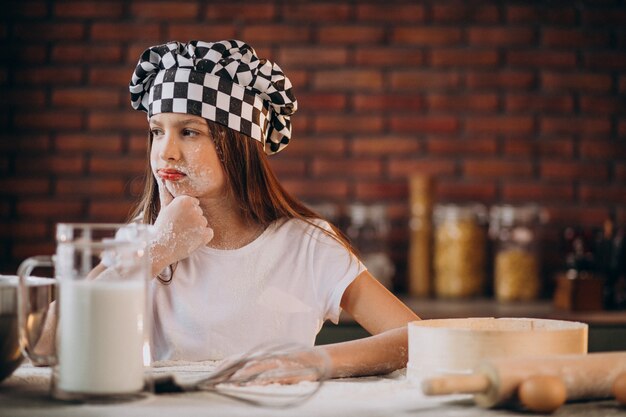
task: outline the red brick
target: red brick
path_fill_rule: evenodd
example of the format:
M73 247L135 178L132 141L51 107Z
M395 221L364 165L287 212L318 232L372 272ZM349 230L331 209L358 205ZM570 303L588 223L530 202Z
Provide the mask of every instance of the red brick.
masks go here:
M52 105L60 107L96 108L117 107L119 99L119 93L110 89L96 89L92 88L88 89L74 89L61 89L53 90L52 95Z
M133 156L129 157L123 156L92 156L89 162L89 172L95 174L134 174L139 175L144 173L148 161L146 156Z
M583 23L601 26L614 25L620 26L623 28L626 23L626 11L621 8L606 8L588 9L582 11L582 19Z
M521 116L476 116L476 117L467 118L465 127L468 132L479 133L505 133L509 134L522 133L529 133L533 131L534 125L533 117Z
M35 194L44 194L49 192L50 188L50 181L46 178L26 178L22 176L18 177L9 177L3 176L0 180L0 195L5 194L30 195Z
M307 165L304 160L296 159L279 159L284 155L279 154L271 159L271 165L274 172L279 178L279 179L284 177L288 178L301 177L307 175Z
M545 140L532 141L525 137L520 138L508 138L504 140L503 150L504 154L513 156L542 157L550 157L571 158L574 154L574 138L561 138Z
M227 3L213 4L207 4L206 6L205 19L218 20L224 19L242 21L249 21L270 20L276 17L277 11L276 9L277 5L272 3L260 4L245 2L244 3L226 4ZM173 4L178 4L177 2Z
M346 144L346 140L340 137L329 137L317 135L313 137L304 137L300 136L297 140L293 140L290 144L288 149L290 155L295 156L328 155L344 155L347 147Z
M15 150L20 151L38 151L40 152L49 150L50 146L50 141L48 135L39 134L37 135L29 135L21 134L18 141L15 136L11 134L12 135L6 134L0 134L0 150L3 151Z
M558 205L554 206L548 205L544 205L549 217L551 226L562 227L574 225L583 227L588 226L596 227L602 224L608 218L610 213L608 207L587 207L581 206L563 205Z
M621 77L620 75L619 88L620 92L622 93L626 93L626 75L622 75Z
M347 64L348 60L348 53L347 48L339 47L303 46L301 47L289 47L281 48L277 60L280 64L282 68L296 67L300 67L304 66L308 68L331 66L341 66Z
M15 79L18 85L21 84L37 85L48 84L60 85L79 84L82 78L82 71L80 68L72 67L38 67L40 68L26 69L22 69L15 74Z
M333 71L318 71L313 76L313 85L315 89L322 90L339 90L343 91L350 90L381 90L383 83L383 76L379 71L367 70L337 70Z
M407 193L407 186L405 182L391 182L387 181L383 182L382 181L374 182L358 181L355 185L355 198L364 201L374 201L398 199L406 199Z
M576 66L576 52L557 51L527 50L525 51L508 51L506 55L507 57L506 64L523 67L546 68L561 68L570 69Z
M147 121L145 113L131 110L125 110L127 111L115 112L111 111L101 112L93 112L89 113L87 121L88 129L93 130L103 129L106 130L147 130Z
M20 156L16 157L16 168L18 172L31 173L74 174L78 174L82 172L84 167L84 161L81 155L71 156L67 156L47 155L42 157Z
M400 66L413 67L418 66L423 64L424 60L423 52L414 48L399 48L391 46L379 47L361 47L357 46L355 53L355 61L357 65L389 67L397 68Z
M375 116L369 115L365 116L355 115L350 115L332 114L324 115L320 114L314 118L314 131L321 133L333 132L354 133L362 132L375 133L382 131L383 125L382 117L377 115Z
M572 96L568 95L556 95L552 96L548 95L518 94L508 94L505 99L505 107L507 111L514 112L535 112L540 113L571 112L574 108L574 100Z
M453 89L461 86L461 75L456 72L434 71L395 71L390 74L391 76L390 80L392 89L404 91L413 90Z
M560 183L556 184L547 184L543 182L539 183L533 182L511 182L507 181L502 186L502 197L508 201L539 201L543 202L548 201L557 201L561 202L574 200L574 190L572 185Z
M540 126L541 132L549 134L568 133L572 134L576 133L591 134L610 134L611 128L611 120L607 117L588 117L578 116L576 117L542 117L540 120Z
M458 49L434 49L431 53L431 62L434 67L491 67L497 65L499 60L497 51L493 50L480 50Z
M133 67L105 67L98 66L89 68L88 78L91 85L121 87L129 84L133 71ZM137 61L140 55L136 55L135 61ZM130 96L128 96L128 102L130 105Z
M58 41L63 40L77 40L82 39L85 33L85 26L81 23L30 23L16 23L13 27L13 32L16 38L20 40L35 40L39 41L44 40Z
M308 114L301 114L292 120L292 128L293 132L297 132L298 136L311 131L311 127L312 121Z
M558 161L542 160L540 163L540 172L542 178L553 179L582 180L604 181L608 179L608 170L605 164L593 163L584 163L573 161Z
M609 92L612 87L612 80L609 74L562 73L547 72L543 72L540 77L540 81L543 88L547 90L568 91L603 92Z
M505 46L528 45L534 42L535 37L534 32L531 28L523 27L470 27L468 33L470 45L481 46Z
M542 5L537 7L533 6L521 6L514 5L506 7L506 21L510 23L553 24L573 24L576 20L576 13L573 8L555 7L549 7Z
M304 179L300 180L294 179L283 179L282 184L287 191L301 199L319 199L332 201L336 199L345 198L348 194L348 183L344 180L334 180L314 179L308 180Z
M399 27L392 30L391 39L394 43L432 46L451 45L455 45L460 43L462 39L462 32L460 28L421 27Z
M626 53L621 51L612 51L610 52L585 52L583 56L585 67L593 69L612 70L626 70Z
M326 93L306 92L297 94L298 106L298 112L313 111L345 110L347 103L347 98L345 94Z
M427 139L427 149L429 154L438 155L448 155L452 156L461 155L478 155L482 154L487 155L492 155L496 153L497 149L497 142L495 138L485 137L479 137L463 139L455 138L447 138L433 137Z
M580 201L588 203L600 203L605 204L609 203L620 204L626 204L626 187L622 186L604 186L600 187L596 184L591 185L585 184L580 185Z
M32 90L18 89L20 90L6 91L0 98L0 105L4 108L20 108L27 107L31 109L40 108L44 107L46 100L45 92L40 89Z
M160 33L159 24L155 23L151 24L134 22L130 23L96 23L91 26L90 35L91 39L98 41L135 41L144 39L149 40L160 39Z
M144 190L145 184L145 179L142 175L141 177L136 176L131 179L129 184L128 187L130 196L131 196L139 200Z
M82 201L66 199L60 200L57 198L38 198L18 201L17 206L17 211L21 217L28 218L46 218L57 219L76 218L82 214L83 208Z
M70 194L73 195L79 194L88 195L122 195L125 188L125 181L117 179L104 179L80 178L78 179L60 179L56 181L55 191L57 195L61 196Z
M380 156L391 155L401 155L405 156L408 154L415 153L421 150L423 146L420 141L414 137L396 136L387 136L389 135L370 137L355 137L350 143L350 149L351 153L359 155L376 155Z
M282 16L285 21L293 22L294 21L317 22L340 21L345 21L352 16L353 12L352 7L347 4L321 3L308 3L299 2L295 3L287 3L282 6Z
M347 176L355 176L360 179L366 177L379 177L382 171L382 166L380 161L376 159L341 159L317 158L313 159L311 166L312 174L316 177L335 177L344 178Z
M621 183L626 183L626 162L619 162L615 163L615 180Z
M401 159L396 159L388 166L389 175L394 178L400 177L407 178L413 174L418 173L435 177L442 176L452 176L456 171L456 162L451 159L446 159L427 157L421 157L423 158Z
M579 98L580 108L583 113L604 114L625 114L626 110L626 105L623 99L621 100L617 97L619 96L609 97L587 96L583 96Z
M309 71L303 69L301 70L296 70L290 69L287 75L297 92L304 86L308 86L310 82L310 76Z
M185 42L189 40L196 39L209 41L213 39L231 39L236 38L235 26L231 24L227 24L223 23L219 24L195 23L186 23L182 24L176 23L171 23L166 26L165 31L165 38L172 40L180 40L181 42ZM152 46L150 45L145 45L145 47ZM253 46L256 45L250 41Z
M192 1L144 1L140 2L133 2L130 6L130 12L132 16L143 21L151 19L167 21L186 19L192 19L198 17L199 13L199 3Z
M334 44L339 43L343 44L348 43L363 43L368 44L375 43L379 43L384 40L385 30L383 27L369 26L347 26L343 25L339 26L335 25L329 26L324 25L318 29L317 38L320 43L329 43Z
M74 18L96 18L100 19L107 18L118 18L123 16L124 3L119 1L87 1L79 0L77 1L67 1L55 3L54 8L54 14L59 17Z
M47 59L47 50L45 46L40 44L36 45L20 44L17 48L14 46L8 49L10 54L14 60L23 64L44 64Z
M118 223L127 221L135 202L129 201L90 201L88 212L90 219L105 222L113 222Z
M533 173L533 165L532 161L517 161L497 159L465 159L462 164L464 173L466 177L490 177L494 178L511 177L519 178L524 177L530 177Z
M2 221L0 224L0 238L17 238L22 239L45 238L47 234L47 226L45 222L39 222L31 221L27 222L15 221Z
M399 22L423 22L425 16L424 5L402 4L395 4L394 3L381 5L377 4L356 4L356 20L363 21L389 22L396 24Z
M131 134L127 141L128 145L127 145L129 153L134 154L146 155L148 146L148 135L147 131L143 134Z
M45 112L27 112L25 111L17 113L14 118L14 122L16 127L23 130L50 129L58 130L69 129L78 129L82 127L82 117L79 112L59 111L46 110Z
M467 72L467 84L469 88L476 89L529 89L535 84L535 77L533 73L529 71L518 71L502 70L504 71L492 72Z
M478 112L493 111L497 110L499 101L497 94L468 94L460 95L438 94L431 94L426 96L426 101L430 110L442 111L465 112Z
M47 16L48 12L47 1L13 1L10 8L4 9L8 16L23 18L38 18Z
M52 47L52 58L53 62L64 63L87 63L100 65L110 63L120 62L122 57L121 47L117 45L100 45L74 44L61 44Z
M55 147L58 151L65 152L109 152L118 153L122 151L122 140L121 135L96 135L88 133L81 133L77 134L60 134L55 137Z
M607 45L610 40L608 33L604 32L594 31L588 29L552 28L547 27L542 29L542 45L549 47L567 47L578 48L592 46L598 46Z
M611 161L612 160L622 160L626 158L626 143L619 141L615 141L596 139L582 139L579 143L579 154L582 159L591 159Z
M423 99L419 96L414 94L405 95L393 94L355 94L353 101L355 110L360 111L414 111L423 109L424 105Z
M391 116L391 130L395 132L432 133L452 133L458 131L459 127L459 121L456 117L448 116Z
M258 42L278 42L283 44L301 42L306 42L311 40L311 29L306 25L291 25L269 24L258 25L250 24L241 29L241 37L254 46Z
M432 8L432 21L436 23L460 23L465 24L469 22L486 23L497 23L501 21L497 7L489 6L480 6L456 4L450 5L439 5L435 4Z
M53 241L47 242L42 242L37 241L33 242L19 243L17 242L13 243L11 250L11 254L13 258L21 260L33 256L45 254L51 255L55 253L55 244Z
M474 182L463 180L458 180L438 179L435 191L435 196L436 200L441 201L470 202L486 202L494 200L496 195L496 187L495 183L483 180L478 182Z

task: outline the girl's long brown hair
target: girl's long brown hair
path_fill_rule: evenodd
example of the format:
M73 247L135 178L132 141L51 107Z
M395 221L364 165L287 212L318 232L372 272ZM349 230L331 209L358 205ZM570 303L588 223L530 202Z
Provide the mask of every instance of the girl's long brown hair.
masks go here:
M351 252L356 253L344 234L335 226L329 222L334 234L330 233L316 224L311 220L323 218L288 193L282 186L273 172L261 143L222 125L209 120L206 120L223 168L226 175L227 187L234 197L239 206L240 212L245 221L252 223L258 223L266 227L276 220L297 218L318 228L335 238ZM143 195L129 218L135 221L140 218L144 224L154 224L160 209L160 202L157 185L150 166L150 153L153 139L150 133L149 138L148 154Z

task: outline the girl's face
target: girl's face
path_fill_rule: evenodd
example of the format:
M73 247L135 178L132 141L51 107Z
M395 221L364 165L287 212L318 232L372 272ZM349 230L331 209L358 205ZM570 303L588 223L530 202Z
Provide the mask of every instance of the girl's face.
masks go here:
M153 138L150 156L151 170L157 181L164 181L167 188L173 196L186 195L198 198L209 197L217 197L223 195L225 180L225 175L218 157L215 146L206 122L203 118L193 115L173 113L161 113L151 117L149 121L150 128Z

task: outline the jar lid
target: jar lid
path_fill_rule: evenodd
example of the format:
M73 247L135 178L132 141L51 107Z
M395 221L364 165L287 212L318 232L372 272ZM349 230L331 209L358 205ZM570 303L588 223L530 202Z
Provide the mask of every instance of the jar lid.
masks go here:
M434 217L438 220L476 220L482 223L486 220L487 214L487 210L484 205L477 203L467 203L463 204L437 204L434 209Z
M519 223L528 224L539 223L542 219L542 210L537 204L516 205L518 206L505 204L506 205L497 205L492 207L490 211L490 218L491 222L506 226L512 226Z

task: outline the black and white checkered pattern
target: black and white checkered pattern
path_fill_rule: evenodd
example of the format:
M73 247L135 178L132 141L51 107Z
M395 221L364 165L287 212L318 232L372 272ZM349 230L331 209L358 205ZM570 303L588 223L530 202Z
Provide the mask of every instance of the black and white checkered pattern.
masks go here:
M197 115L224 125L263 143L266 153L271 154L282 150L288 143L291 137L291 126L290 117L297 109L297 102L291 91L291 84L278 65L258 59L253 49L242 41L230 40L212 43L192 41L187 44L172 42L147 49L141 56L130 83L131 101L133 108L147 112L149 117L157 113L171 112Z

